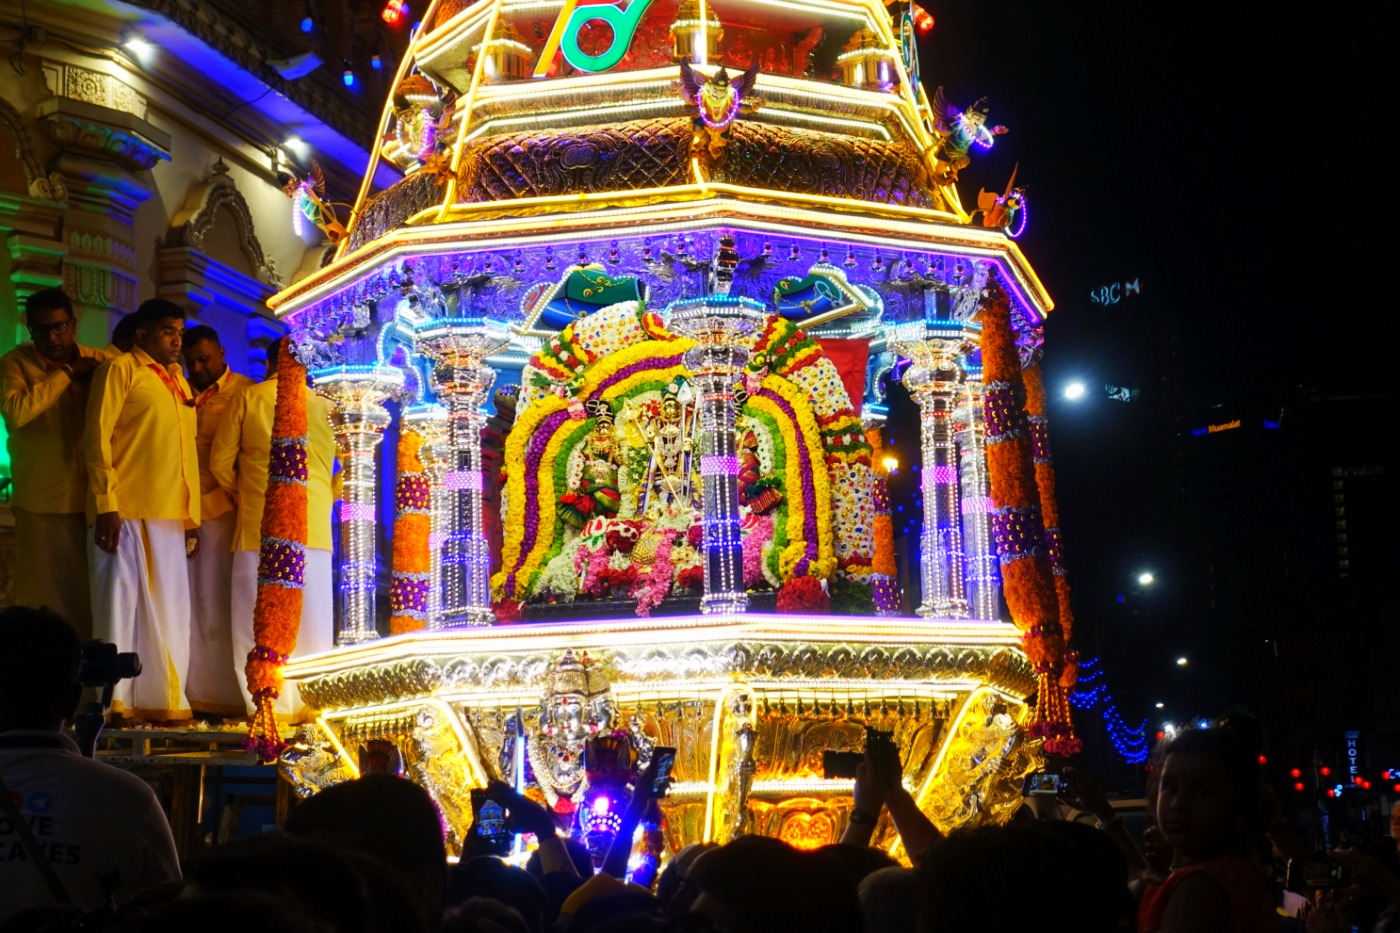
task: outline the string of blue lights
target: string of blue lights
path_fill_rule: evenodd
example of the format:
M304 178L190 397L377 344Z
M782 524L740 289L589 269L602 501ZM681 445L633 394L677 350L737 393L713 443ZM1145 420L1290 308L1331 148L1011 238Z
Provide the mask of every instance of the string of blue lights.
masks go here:
M1078 710L1099 710L1109 738L1117 754L1129 764L1140 765L1148 759L1151 748L1147 720L1143 719L1137 728L1131 728L1124 721L1107 686L1105 673L1097 657L1080 661L1078 681L1069 698L1071 705Z

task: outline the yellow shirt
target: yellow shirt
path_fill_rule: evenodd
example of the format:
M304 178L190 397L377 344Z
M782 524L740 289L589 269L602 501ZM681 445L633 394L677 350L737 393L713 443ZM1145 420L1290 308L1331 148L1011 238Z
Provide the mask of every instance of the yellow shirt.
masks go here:
M209 456L214 436L225 415L233 397L243 390L255 384L253 380L226 367L223 375L212 385L194 397L197 422L196 447L199 465L201 500L201 521L209 521L230 513L234 507L233 500L214 478L209 469Z
M196 418L189 387L177 363L162 368L139 347L108 360L96 369L87 408L84 447L88 476L88 518L91 523L97 514L115 511L124 519L180 519L191 529L200 523L199 469L196 448ZM169 381L160 375L163 368Z
M74 382L68 374L48 361L29 343L0 356L0 406L7 429L13 482L12 505L32 512L64 514L82 513L85 507L86 477L82 446L85 410L89 393L89 382ZM77 344L78 356L103 360L103 351Z
M261 542L261 525L266 493L274 411L278 384L275 376L242 391L234 397L215 435L210 454L210 470L218 484L235 498L238 508L234 550L258 550ZM308 521L307 548L331 550L332 471L336 455L336 446L330 425L332 404L306 387L308 432Z

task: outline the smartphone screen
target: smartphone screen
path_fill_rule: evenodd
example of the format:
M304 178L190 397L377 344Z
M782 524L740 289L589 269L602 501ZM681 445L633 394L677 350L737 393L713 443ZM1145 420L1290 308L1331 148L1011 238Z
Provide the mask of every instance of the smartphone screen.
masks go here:
M663 796L668 789L667 782L672 774L677 749L670 747L656 747L653 751L653 755L656 762L655 775L652 791L652 796Z
M513 841L512 834L506 827L506 813L502 804L491 798L484 789L474 789L471 793L473 812L473 821L472 832L485 844L485 848L494 854L503 855L509 852Z
M1036 772L1026 776L1023 792L1025 796L1057 796L1063 791L1063 782L1062 775L1057 772Z

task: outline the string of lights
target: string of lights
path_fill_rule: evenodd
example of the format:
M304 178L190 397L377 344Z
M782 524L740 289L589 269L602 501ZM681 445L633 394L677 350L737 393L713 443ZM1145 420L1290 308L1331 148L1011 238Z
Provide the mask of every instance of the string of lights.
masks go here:
M1097 657L1080 661L1078 681L1075 689L1070 694L1069 699L1072 706L1080 710L1099 710L1109 738L1117 754L1130 765L1138 765L1146 762L1151 750L1151 741L1145 717L1136 728L1129 727L1122 717L1107 686L1105 673Z

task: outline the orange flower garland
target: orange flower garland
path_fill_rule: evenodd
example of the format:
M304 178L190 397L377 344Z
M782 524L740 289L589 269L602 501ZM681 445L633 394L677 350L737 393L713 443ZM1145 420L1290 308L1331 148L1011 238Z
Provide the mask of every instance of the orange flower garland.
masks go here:
M988 471L994 509L993 532L1002 572L1004 593L1013 621L1023 633L1023 645L1038 677L1037 706L1031 734L1044 738L1046 751L1065 755L1077 751L1081 743L1074 737L1065 690L1060 681L1064 660L1065 644L1059 621L1059 609L1050 560L1044 546L1044 532L1028 415L1024 407L1025 389L1020 361L1010 323L1010 301L999 282L989 281L989 301L982 312L982 351Z
M1049 443L1046 397L1041 367L1038 360L1023 371L1026 390L1026 410L1029 417L1035 471L1045 529L1045 540L1057 598L1061 635L1066 645L1071 641L1073 632L1073 616L1067 572L1065 565L1056 491L1056 476ZM1067 647L1064 668L1059 681L1068 690L1077 681L1077 661L1075 652Z
M273 705L283 687L282 669L295 648L301 622L308 518L306 370L293 354L290 342L284 340L278 362L278 384L273 422L266 498L260 527L261 539L258 569L258 586L254 614L254 646L247 658L245 673L256 710L245 745L266 762L275 760L286 746L279 734Z
M393 542L390 635L426 628L428 593L431 580L431 485L420 457L424 439L421 434L406 428L401 431L398 448L398 468L395 484L396 515Z

